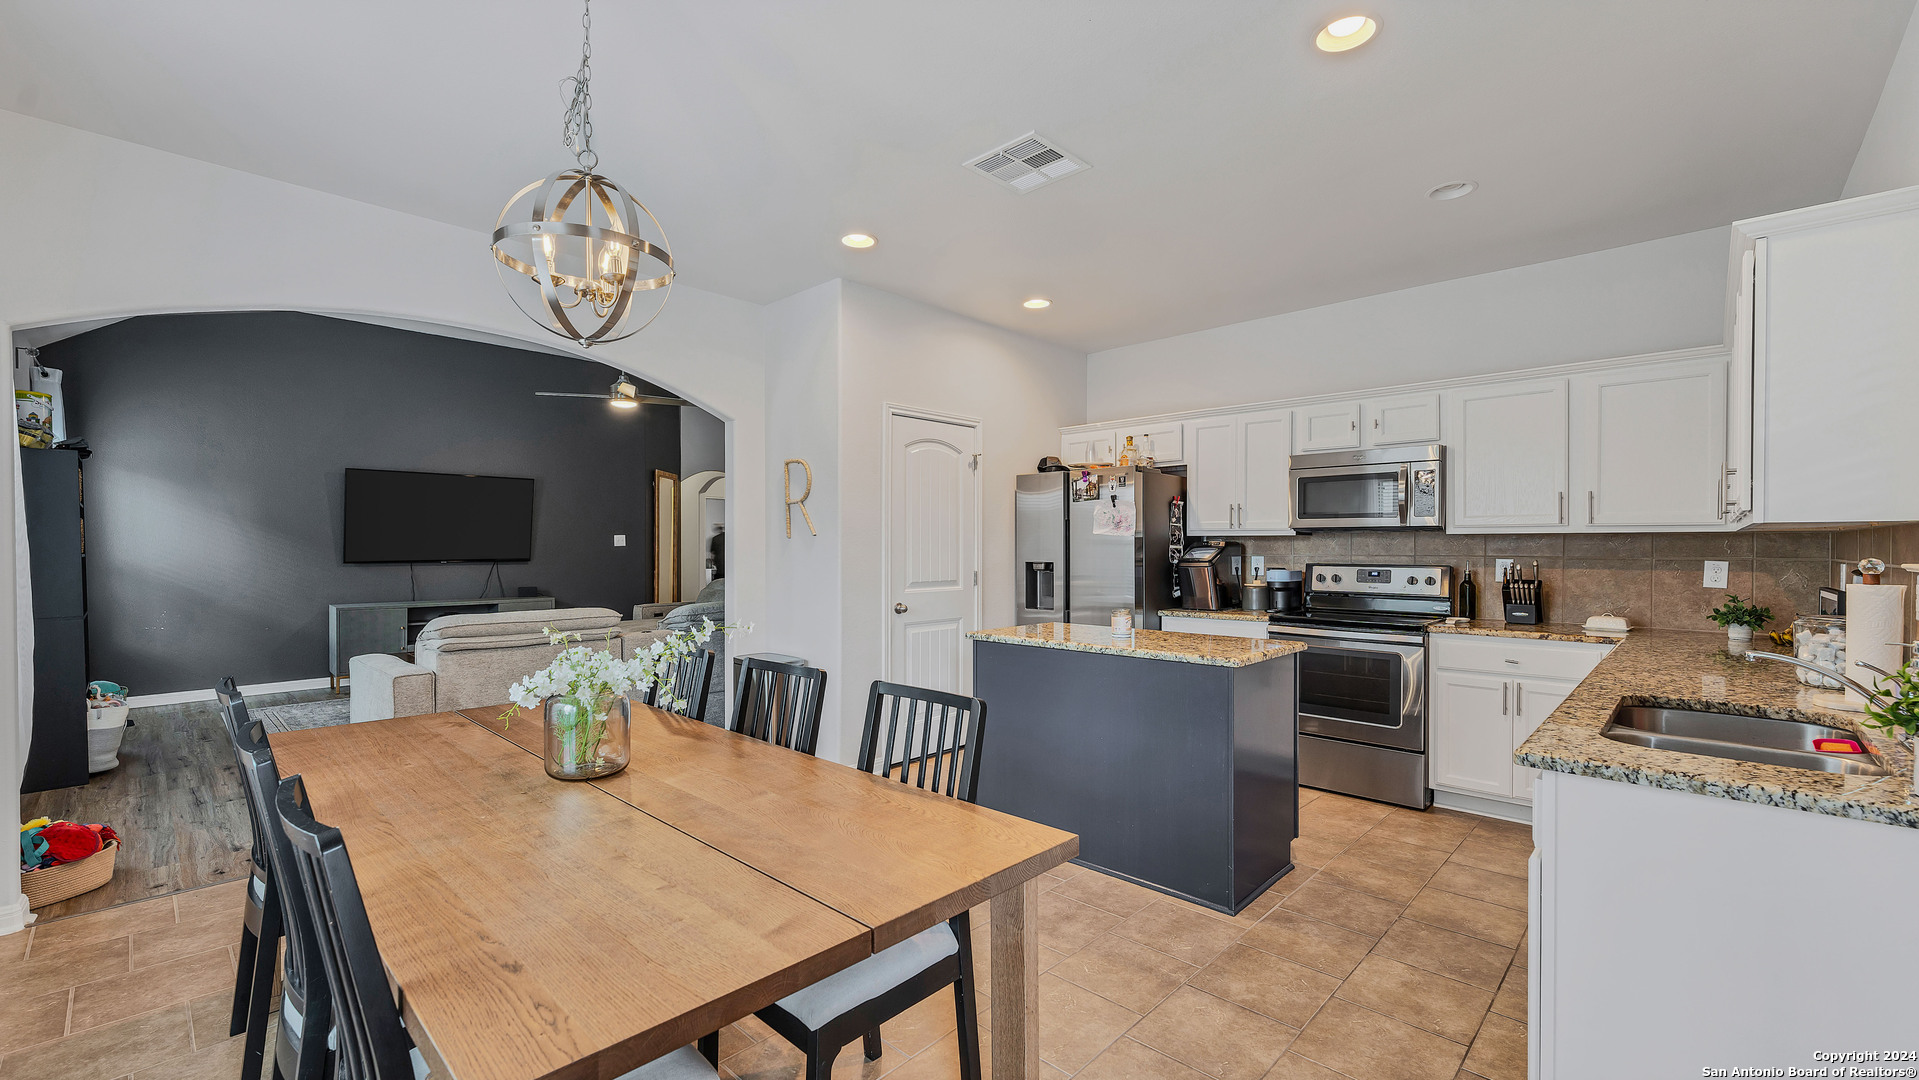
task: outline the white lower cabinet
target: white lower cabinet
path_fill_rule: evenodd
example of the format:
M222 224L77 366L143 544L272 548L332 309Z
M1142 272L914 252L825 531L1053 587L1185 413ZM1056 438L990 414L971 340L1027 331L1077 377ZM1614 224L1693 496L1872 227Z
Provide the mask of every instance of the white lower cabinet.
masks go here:
M1429 639L1431 678L1429 700L1429 782L1433 789L1517 803L1530 803L1536 771L1513 764L1513 753L1606 655L1611 646L1586 643L1436 634Z
M1429 751L1430 784L1433 788L1510 797L1513 778L1510 760L1512 738L1510 682L1478 674L1434 671L1430 698Z

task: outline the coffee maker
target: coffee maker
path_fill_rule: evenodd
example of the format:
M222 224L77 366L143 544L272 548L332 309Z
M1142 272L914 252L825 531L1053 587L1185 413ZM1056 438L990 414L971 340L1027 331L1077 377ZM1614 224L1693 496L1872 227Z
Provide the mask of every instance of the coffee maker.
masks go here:
M1191 544L1181 557L1178 565L1181 593L1181 606L1186 609L1216 611L1239 609L1241 600L1241 585L1233 570L1233 560L1237 558L1244 566L1244 548L1240 542L1229 540L1209 540Z

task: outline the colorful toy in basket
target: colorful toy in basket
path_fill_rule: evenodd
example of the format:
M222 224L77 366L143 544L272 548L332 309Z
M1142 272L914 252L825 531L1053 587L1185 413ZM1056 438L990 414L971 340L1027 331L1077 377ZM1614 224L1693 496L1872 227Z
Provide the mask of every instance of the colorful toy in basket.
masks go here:
M21 828L22 871L30 871L81 860L100 852L107 842L118 840L117 834L110 826L99 824L80 824L64 820L58 821L42 817L26 823Z

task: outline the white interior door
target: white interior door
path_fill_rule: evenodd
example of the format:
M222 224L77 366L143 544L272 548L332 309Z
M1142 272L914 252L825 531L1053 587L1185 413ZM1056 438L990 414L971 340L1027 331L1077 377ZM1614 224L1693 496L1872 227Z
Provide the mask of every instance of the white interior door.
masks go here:
M889 502L885 523L888 564L885 618L889 620L886 679L925 688L968 694L971 687L971 651L965 634L977 627L978 565L978 429L972 426L894 413L889 426Z

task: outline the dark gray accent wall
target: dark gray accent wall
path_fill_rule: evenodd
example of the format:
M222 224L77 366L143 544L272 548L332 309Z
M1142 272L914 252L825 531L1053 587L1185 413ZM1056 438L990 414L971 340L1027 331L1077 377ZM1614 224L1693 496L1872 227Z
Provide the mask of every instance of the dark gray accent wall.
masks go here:
M141 695L204 688L230 673L243 685L326 676L328 604L410 598L408 566L346 566L341 560L343 470L356 467L528 476L536 479L534 559L499 567L508 593L533 585L565 606L606 606L625 613L651 599L653 471L680 472L680 409L656 406L618 411L599 401L534 397L535 390L603 392L618 373L588 361L296 313L234 313L145 317L128 320L42 348L40 363L64 370L69 436L86 439L94 452L84 465L91 678L117 680ZM488 565L417 566L418 596L434 600L478 597Z
M722 471L726 470L724 421L698 408L683 411L681 427L681 476L688 476L707 471Z

